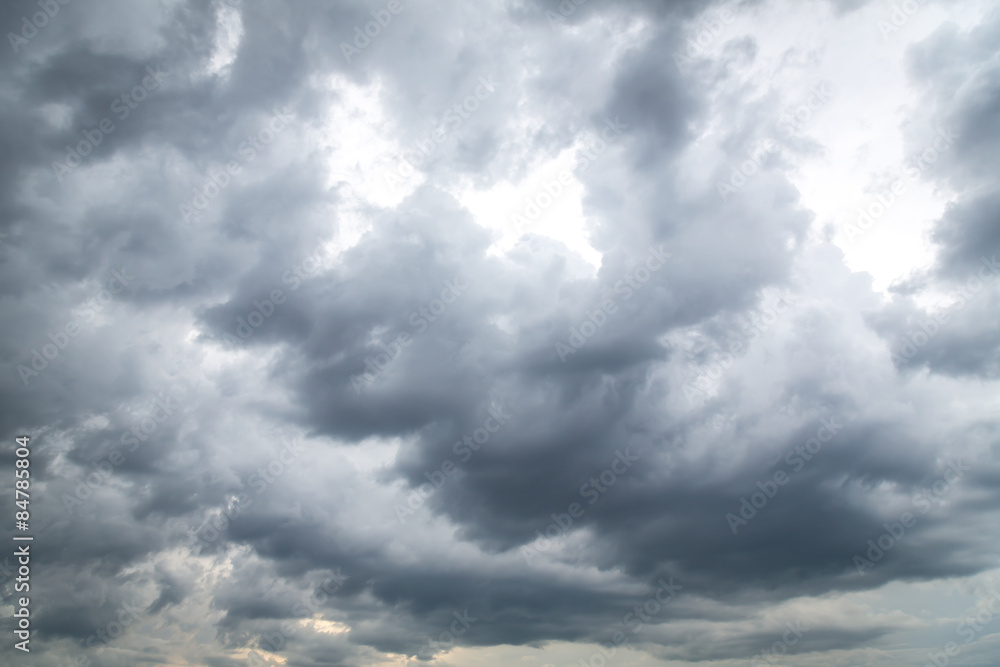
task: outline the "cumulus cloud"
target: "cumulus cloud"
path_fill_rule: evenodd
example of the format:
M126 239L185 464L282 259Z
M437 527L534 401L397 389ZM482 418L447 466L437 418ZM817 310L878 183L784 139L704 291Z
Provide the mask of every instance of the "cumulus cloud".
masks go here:
M30 533L5 527L4 539L31 533L31 664L371 665L408 663L671 664L914 664L944 651L953 664L986 665L1000 635L989 604L996 586L1000 251L997 219L997 9L988 3L749 2L501 0L483 3L190 1L8 3L0 12L10 48L0 54L0 160L3 459L15 470L16 436L30 436ZM1 565L7 657L24 658L13 640L21 595L10 556ZM14 472L2 493L15 512Z

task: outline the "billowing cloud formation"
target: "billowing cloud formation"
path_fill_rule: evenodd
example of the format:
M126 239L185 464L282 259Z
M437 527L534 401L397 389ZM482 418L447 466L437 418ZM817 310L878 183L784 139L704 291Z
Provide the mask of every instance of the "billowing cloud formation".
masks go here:
M987 665L997 646L997 464L1000 278L996 172L999 14L989 3L736 2L601 2L510 0L476 3L61 2L9 3L0 12L10 48L2 52L2 392L4 458L14 469L15 436L31 436L31 591L15 589L15 558L3 561L5 655L37 664L369 665L409 662L584 664L916 664L940 654L956 665ZM20 596L30 594L30 656L13 646Z

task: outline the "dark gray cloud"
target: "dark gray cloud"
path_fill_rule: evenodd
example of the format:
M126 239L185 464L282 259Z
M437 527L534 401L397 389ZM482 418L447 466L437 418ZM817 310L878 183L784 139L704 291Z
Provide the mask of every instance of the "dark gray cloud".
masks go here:
M953 579L979 583L996 567L997 425L992 383L1000 372L996 280L976 274L999 249L994 182L997 14L941 25L907 48L905 144L916 152L944 125L958 136L920 178L951 193L930 233L935 263L906 277L884 298L823 233L828 213L807 208L799 167L832 148L824 129L858 107L817 105L791 125L789 119L833 73L817 66L819 50L763 28L776 18L770 3L617 2L349 3L192 2L96 4L73 0L26 42L0 55L1 220L3 460L13 465L13 437L32 435L33 665L63 665L82 655L93 664L247 664L280 656L288 665L360 665L405 660L503 661L474 650L542 650L548 663L571 663L616 635L660 662L748 660L781 638L786 622L805 619L810 628L791 652L811 664L872 647L904 665L928 645L918 632L958 611L922 616L919 592ZM500 225L545 191L553 201L549 219L513 236ZM811 9L834 29L881 16L860 2ZM15 32L37 3L9 3L0 22ZM712 38L689 64L676 62L705 30ZM484 213L472 195L493 190L500 204ZM579 232L600 259L594 267L572 239ZM666 580L682 586L668 604L656 596ZM17 601L7 577L4 603Z

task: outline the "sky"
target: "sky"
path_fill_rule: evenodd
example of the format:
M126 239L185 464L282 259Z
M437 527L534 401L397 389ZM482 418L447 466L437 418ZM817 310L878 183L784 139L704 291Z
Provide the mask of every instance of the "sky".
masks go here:
M997 666L1000 632L1000 3L983 0L477 0L299 0L17 0L0 5L0 388L0 452L4 471L0 569L0 663L44 667L207 666L730 667ZM30 577L17 569L29 547Z

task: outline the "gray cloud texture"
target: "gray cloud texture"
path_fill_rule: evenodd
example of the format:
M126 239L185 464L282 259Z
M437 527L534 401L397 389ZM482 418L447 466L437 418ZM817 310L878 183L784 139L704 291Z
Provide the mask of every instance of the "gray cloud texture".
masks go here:
M0 11L9 45L0 50L0 282L3 460L13 469L15 436L32 436L32 654L13 649L15 590L5 573L3 660L36 665L367 665L436 660L443 664L501 664L521 650L546 664L577 664L605 644L622 664L742 664L780 641L790 622L807 626L781 665L915 664L953 639L962 611L937 588L958 581L984 604L997 561L1000 244L997 177L1000 13L987 9L971 24L949 19L897 43L906 98L899 129L906 155L916 158L946 126L957 138L920 172L917 188L951 193L926 235L934 257L881 294L864 272L852 272L824 227L830 216L802 204L795 167L830 148L816 123L832 122L839 88L792 121L828 76L811 55L789 47L771 83L752 68L780 38L750 31L781 3L500 0L496 2L52 2L7 2ZM530 226L498 250L503 231L472 210L462 193L510 184L563 203L573 196L530 174L566 154L581 211L569 223L601 258L595 268L569 242ZM808 2L822 21L882 20L880 4ZM986 625L950 664L989 665L1000 624ZM30 22L43 5L59 8L41 27ZM681 587L667 603L657 595L664 581ZM877 23L866 23L871 43L882 43ZM919 17L945 9L922 1Z

